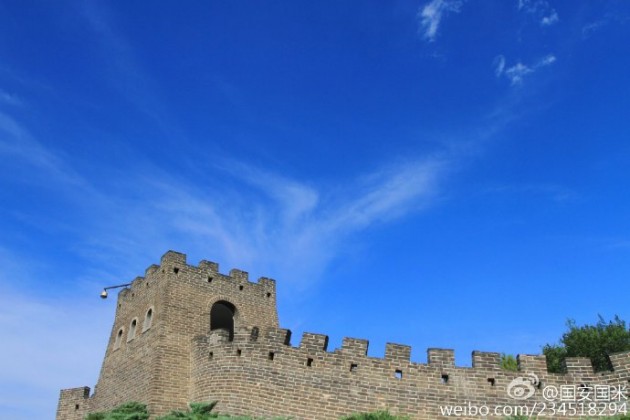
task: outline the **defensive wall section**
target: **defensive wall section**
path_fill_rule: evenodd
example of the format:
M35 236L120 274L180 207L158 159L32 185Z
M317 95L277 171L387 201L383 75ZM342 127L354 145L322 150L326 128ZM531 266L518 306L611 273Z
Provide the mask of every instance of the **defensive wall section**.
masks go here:
M527 406L532 410L535 404L550 403L542 398L542 389L550 385L560 389L561 385L589 386L600 385L627 385L629 377L630 353L611 355L614 372L594 373L589 358L568 358L567 363L568 374L548 374L545 356L519 355L519 372L503 370L500 366L500 353L474 351L472 355L472 367L455 367L453 349L428 349L427 364L410 362L411 348L400 344L387 343L384 358L367 357L368 340L345 338L340 349L327 351L328 336L305 332L298 347L288 345L291 331L273 328L257 335L246 329L239 332L231 342L222 331L195 338L191 378L193 384L191 398L196 401L219 400L218 410L236 414L252 414L262 416L285 415L300 419L336 419L345 414L388 409L392 413L406 414L412 418L431 420L444 418L439 407L448 405ZM530 374L535 374L538 379L533 396L525 401L510 398L507 386L518 378L530 379ZM449 418L469 418L462 415ZM553 418L564 418L559 414Z
M291 345L291 331L279 327L276 305L275 281L264 277L251 283L246 272L232 269L228 275L220 274L217 263L203 261L197 266L187 265L185 255L170 251L162 257L160 265L152 265L126 289L119 293L116 314L100 375L93 394L85 387L61 390L56 420L81 420L88 413L107 410L130 400L146 403L153 416L164 414L174 409L185 409L189 402L218 401L216 412L269 417L284 416L305 420L332 419L355 412L383 410L407 415L414 419L463 418L503 418L508 416L453 415L444 417L441 406L526 406L530 409L550 402L542 396L546 387L573 386L587 388L597 386L630 387L630 352L610 355L614 371L595 373L588 358L567 358L567 374L548 373L545 357L540 355L518 355L519 372L509 371L500 368L500 353L474 351L472 355L472 367L455 367L453 349L428 349L427 363L410 362L410 346L387 343L384 358L368 357L368 340L344 337L341 348L328 351L328 336L304 332L297 347ZM526 399L515 398L514 382L536 377L536 381L524 382L533 395ZM556 415L557 419L577 417Z

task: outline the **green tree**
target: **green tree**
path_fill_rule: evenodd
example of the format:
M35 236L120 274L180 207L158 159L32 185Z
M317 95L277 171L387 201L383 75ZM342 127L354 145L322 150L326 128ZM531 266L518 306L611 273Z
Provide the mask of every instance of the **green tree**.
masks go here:
M594 325L577 326L574 320L567 320L568 331L563 334L559 344L546 344L543 348L543 352L546 356L549 372L562 373L567 372L563 361L568 357L590 357L595 371L613 370L608 355L617 352L630 350L630 330L626 327L626 323L617 316L607 323L600 315L598 322Z

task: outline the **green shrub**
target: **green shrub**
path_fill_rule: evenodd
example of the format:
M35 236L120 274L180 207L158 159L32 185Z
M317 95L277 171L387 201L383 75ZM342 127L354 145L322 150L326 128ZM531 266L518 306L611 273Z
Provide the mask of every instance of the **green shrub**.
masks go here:
M128 402L108 412L102 412L90 414L86 416L86 420L148 420L149 416L146 405L138 402Z
M510 371L518 371L518 364L517 360L513 355L505 353L501 355L500 365L502 369Z
M165 416L160 417L156 420L175 420L179 419L194 420L204 420L212 418L218 418L218 415L211 412L218 402L216 401L209 403L189 403L190 410L188 412L178 411L173 411Z

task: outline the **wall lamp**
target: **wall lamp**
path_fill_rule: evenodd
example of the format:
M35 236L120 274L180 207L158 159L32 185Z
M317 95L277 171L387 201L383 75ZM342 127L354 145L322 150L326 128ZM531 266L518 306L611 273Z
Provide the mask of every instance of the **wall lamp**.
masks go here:
M101 293L100 296L102 299L106 299L108 297L108 293L107 290L130 286L132 284L130 283L126 284L118 285L113 286L105 287Z

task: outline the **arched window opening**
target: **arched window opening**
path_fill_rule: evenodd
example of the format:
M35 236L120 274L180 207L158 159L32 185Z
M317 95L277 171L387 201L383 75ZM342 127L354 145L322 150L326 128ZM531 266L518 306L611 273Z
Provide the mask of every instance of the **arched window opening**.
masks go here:
M119 349L122 341L122 337L124 333L124 329L122 328L120 328L115 338L114 346L114 350Z
M233 340L234 334L234 317L236 310L233 304L226 301L219 301L214 303L211 309L210 316L210 322L211 330L216 330L220 329L228 331L229 335L229 341Z
M144 332L151 328L153 315L153 308L150 308L146 313L143 325L143 332Z
M130 341L134 339L135 338L137 323L137 319L133 319L131 322L127 338L127 341Z

